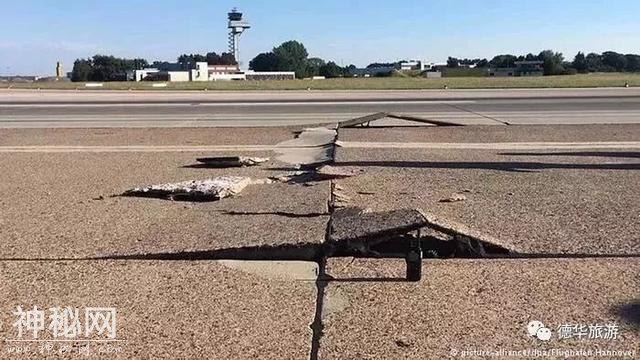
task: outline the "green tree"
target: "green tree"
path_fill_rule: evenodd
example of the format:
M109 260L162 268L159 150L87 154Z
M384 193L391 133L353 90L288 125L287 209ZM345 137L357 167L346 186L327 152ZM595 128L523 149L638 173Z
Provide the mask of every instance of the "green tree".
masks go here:
M75 60L72 72L71 81L76 82L86 82L90 80L92 69L92 64L90 59L78 59Z
M456 58L450 57L448 57L447 63L447 67L450 68L455 68L459 67L460 63L460 60Z
M479 68L484 68L488 67L489 63L490 62L486 59L481 59L476 63L476 67Z
M325 65L321 66L319 70L319 74L327 78L333 78L342 77L344 74L345 70L334 62L329 62Z
M308 53L303 44L297 41L288 41L273 49L273 53L277 56L279 70L288 71L293 71L296 73L296 77L301 78L307 77L307 63Z
M627 54L625 56L627 60L627 65L626 70L631 72L635 72L640 71L640 55L632 54Z
M209 65L221 65L221 56L214 52L210 52L206 54L206 60Z
M578 52L574 58L574 59L572 63L572 67L576 69L577 72L582 73L587 73L588 71L588 65L586 57L583 52Z
M127 78L127 71L143 69L149 66L148 61L140 58L132 59L119 58L109 55L96 55L89 59L79 59L74 62L74 67L72 73L72 81L125 81Z
M178 57L177 62L181 65L183 70L188 70L194 68L196 62L208 62L207 56L206 55L196 54L183 54Z
M624 71L627 67L627 58L622 54L615 52L611 51L607 51L602 54L602 64L607 68L612 69L609 71L619 71L617 72Z
M91 73L90 80L93 81L113 81L117 79L121 65L120 61L113 56L99 55L95 55L92 59L93 68Z
M602 57L600 54L594 53L589 53L586 57L587 68L589 72L593 72L602 71L603 66L602 61Z
M146 68L148 68L150 65L148 61L145 59L138 58L134 59L122 59L123 61L123 70L127 71L130 70L140 70Z
M399 65L399 62L391 63L376 63L378 62L374 63L368 64L366 68L371 68L388 67L395 67Z
M226 53L222 53L220 57L220 65L236 65L238 64L237 60L233 54L224 52Z
M266 53L262 53L258 55L252 60L250 61L249 66L250 69L256 71L276 71L280 70L279 61L277 55L272 52L268 52Z
M508 68L515 67L515 62L517 61L517 57L513 55L507 54L503 55L498 55L493 58L489 63L494 67L501 68Z
M319 58L309 58L307 61L307 76L315 76L320 75L320 70L324 65L325 67L326 63L323 59Z
M346 67L345 68L345 76L349 76L350 77L355 76L355 75L357 68L354 64L351 64Z
M539 60L544 61L544 75L559 75L564 74L565 70L563 66L564 58L562 53L554 52L551 50L543 50L538 56Z
M524 61L535 61L539 60L539 57L531 53L528 53L525 57Z

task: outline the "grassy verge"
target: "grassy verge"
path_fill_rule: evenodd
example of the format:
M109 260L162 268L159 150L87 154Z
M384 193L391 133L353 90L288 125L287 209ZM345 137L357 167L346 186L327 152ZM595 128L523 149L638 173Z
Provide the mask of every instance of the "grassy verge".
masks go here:
M95 90L99 89L108 90L227 90L304 90L308 89L319 90L397 90L420 89L442 89L445 85L450 89L485 89L508 88L574 88L597 87L622 87L626 82L632 87L640 87L640 73L608 73L565 76L496 78L492 77L457 77L436 79L391 77L387 78L353 78L318 80L255 81L188 82L174 83L168 83L166 87L154 87L148 82L106 82L102 88L86 88L84 83L52 82L34 83L0 83L0 88L29 89Z

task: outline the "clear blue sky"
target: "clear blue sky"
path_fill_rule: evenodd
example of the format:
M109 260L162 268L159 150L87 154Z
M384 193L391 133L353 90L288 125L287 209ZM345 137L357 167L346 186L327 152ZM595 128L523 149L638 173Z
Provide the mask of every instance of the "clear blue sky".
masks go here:
M363 66L371 62L414 58L443 62L448 56L463 57L489 57L502 53L521 54L549 49L563 52L567 58L572 58L578 50L601 52L609 49L625 53L640 53L640 0L528 0L404 0L400 1L334 0L309 1L291 0L182 0L5 0L0 5L0 74L53 74L56 60L62 60L66 71L71 69L74 59L99 53L127 57L141 57L151 60L174 60L180 53L226 51L227 45L226 12L236 5L254 26L242 37L242 61L246 64L253 56L289 39L303 41L311 55L334 60L340 64Z

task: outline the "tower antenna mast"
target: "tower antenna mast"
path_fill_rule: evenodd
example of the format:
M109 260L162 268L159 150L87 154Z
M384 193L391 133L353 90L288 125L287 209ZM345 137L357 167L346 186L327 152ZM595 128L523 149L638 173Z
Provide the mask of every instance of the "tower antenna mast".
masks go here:
M243 19L243 13L239 12L235 7L228 13L228 17L229 23L228 22L229 36L229 51L235 58L236 62L240 63L240 54L239 43L241 34L247 29L251 28L250 24Z

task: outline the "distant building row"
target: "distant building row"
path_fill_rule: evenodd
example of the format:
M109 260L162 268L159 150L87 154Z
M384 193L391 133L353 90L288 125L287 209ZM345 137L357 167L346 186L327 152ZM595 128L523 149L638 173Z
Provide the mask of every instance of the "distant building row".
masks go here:
M196 62L193 68L188 70L181 70L182 65L168 63L162 64L156 68L150 68L132 71L127 74L127 79L131 81L158 81L181 82L196 82L242 80L282 80L295 79L295 72L257 72L249 70L245 71L240 69L238 65L210 65L206 62Z
M419 71L423 73L425 77L433 78L441 77L443 72L447 67L447 63L429 63L419 60L411 60L397 63L391 66L380 66L350 69L350 75L358 77L370 77L387 75L395 71ZM488 68L486 74L491 77L513 77L536 76L544 76L544 61L516 61L514 67L504 68ZM476 65L460 65L460 67L469 68L474 68Z
M428 77L440 77L441 75L439 68L446 67L447 63L428 63L421 60L411 60L400 62L391 66L380 66L350 69L350 75L358 77L371 77L387 75L395 71L417 71L426 72Z

